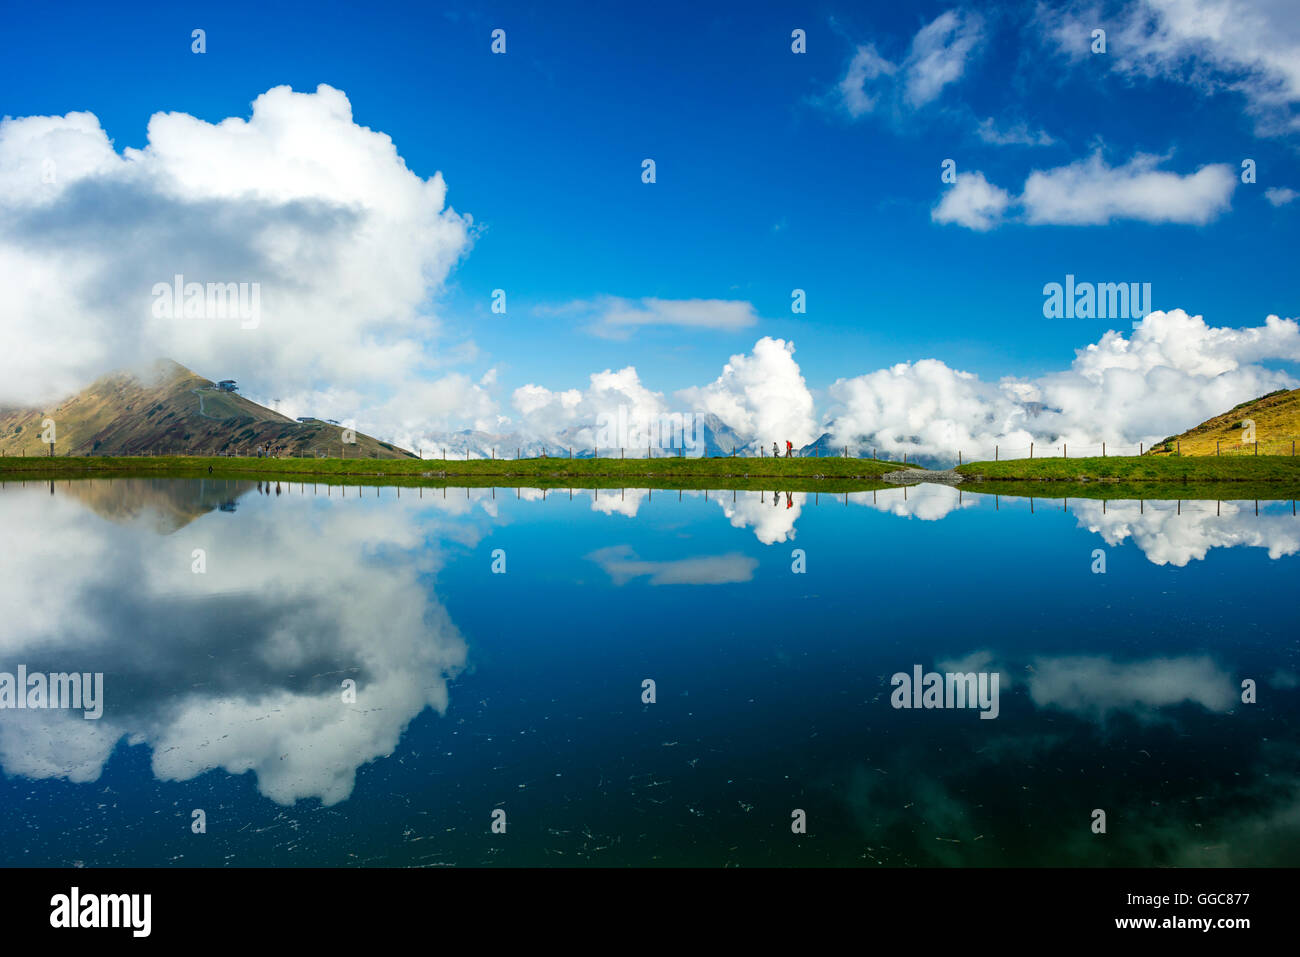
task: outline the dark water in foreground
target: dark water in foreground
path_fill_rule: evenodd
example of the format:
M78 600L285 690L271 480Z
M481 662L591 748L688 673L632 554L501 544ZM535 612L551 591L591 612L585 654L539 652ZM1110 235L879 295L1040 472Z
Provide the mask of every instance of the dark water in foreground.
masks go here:
M915 865L1300 864L1300 746L1296 603L1300 524L1289 502L1108 502L993 499L936 486L842 496L732 492L567 491L356 488L158 479L7 484L1 489L0 672L104 672L103 717L89 721L77 710L0 710L0 861L28 865ZM890 676L914 669L999 674L998 717L970 709L894 709ZM1242 703L1244 679L1257 683L1257 703ZM1106 812L1106 834L1093 833L1094 809ZM794 811L805 813L807 833L791 833ZM644 680L655 681L655 703L642 703ZM492 832L496 810L505 811L506 834ZM194 810L202 810L207 832L193 833Z

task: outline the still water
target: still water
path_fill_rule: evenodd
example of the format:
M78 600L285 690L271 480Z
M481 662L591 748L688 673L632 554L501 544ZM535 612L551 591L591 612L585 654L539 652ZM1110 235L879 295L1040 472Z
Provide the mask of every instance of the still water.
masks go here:
M6 482L0 492L0 673L103 673L102 717L53 708L0 709L0 862L27 865L738 866L1300 864L1300 744L1296 605L1300 523L1290 502L1060 501L986 496L935 485L835 495L796 492L383 488L170 479ZM999 676L997 718L973 708L900 708L892 675L930 671Z

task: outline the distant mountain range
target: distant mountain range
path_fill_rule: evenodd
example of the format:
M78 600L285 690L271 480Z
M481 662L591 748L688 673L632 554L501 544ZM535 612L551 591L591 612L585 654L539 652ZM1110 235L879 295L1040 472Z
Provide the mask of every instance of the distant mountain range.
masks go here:
M52 408L0 409L0 455L47 455L50 449L43 437L46 419L54 422L56 455L223 454L256 455L259 448L277 455L371 458L509 458L538 456L592 458L596 423L579 423L545 440L516 431L500 432L465 430L428 433L412 441L414 452L355 431L355 441L344 445L345 428L340 423L311 418L297 421L239 395L232 381L213 382L168 359L159 359L143 370L110 373ZM1300 434L1300 390L1277 392L1243 404L1153 448L1157 455L1181 447L1182 454L1214 454L1217 441L1226 450L1240 451L1244 422L1254 421L1263 452L1288 453L1290 438ZM725 456L752 446L754 437L742 435L717 416L709 413L701 421L704 455ZM844 447L832 444L834 424L814 441L796 450L801 457L843 455ZM946 458L908 454L908 462L929 467L948 467L955 463ZM654 448L654 458L677 455L677 449ZM627 457L645 457L646 447L624 449ZM619 456L619 448L600 448L600 457ZM853 454L871 455L862 438Z
M11 456L42 456L50 453L44 437L46 419L54 421L54 455L227 454L256 455L259 448L280 455L373 458L442 457L501 458L551 456L593 457L593 423L567 428L548 441L514 432L498 433L470 430L430 433L420 438L414 453L356 431L354 443L343 445L344 426L315 418L297 421L239 395L232 381L213 382L169 359L159 359L144 369L111 373L53 407L0 409L0 454ZM702 434L704 453L709 456L729 455L749 442L715 415L704 416ZM655 448L654 457L676 455L676 450ZM629 457L644 456L645 448L624 450ZM603 448L600 456L618 455L618 449Z
M0 455L48 455L49 447L43 438L45 419L54 421L54 455L225 454L255 455L259 447L280 455L319 455L385 459L415 457L410 452L358 432L353 443L343 445L344 427L319 420L296 421L239 395L228 386L201 377L172 360L162 358L143 370L108 374L50 409L0 409Z
M573 458L592 458L596 453L591 440L592 425L562 429L552 441L544 441L515 432L499 433L471 430L430 433L422 438L419 444L425 458L440 459L445 452L448 458L465 459L467 450L471 458L513 458L517 456L530 459L545 454L552 457L567 457L572 449ZM730 455L734 449L743 449L749 442L715 415L707 414L703 420L702 438L705 456ZM645 457L647 450L643 447L623 449L626 457ZM656 458L677 455L677 450L655 448L652 453ZM619 455L619 449L604 447L598 451L602 458Z

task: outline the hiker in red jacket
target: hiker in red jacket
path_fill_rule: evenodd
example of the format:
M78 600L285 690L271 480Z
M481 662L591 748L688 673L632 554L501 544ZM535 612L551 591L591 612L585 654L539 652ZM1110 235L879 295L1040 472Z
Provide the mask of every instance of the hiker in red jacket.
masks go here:
M786 458L792 457L792 443L788 440L786 440Z

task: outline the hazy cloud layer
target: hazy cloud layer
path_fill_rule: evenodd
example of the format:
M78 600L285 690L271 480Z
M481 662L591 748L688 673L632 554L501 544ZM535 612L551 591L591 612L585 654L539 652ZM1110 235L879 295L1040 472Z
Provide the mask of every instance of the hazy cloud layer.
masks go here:
M1157 78L1190 85L1203 93L1227 92L1241 96L1262 135L1284 135L1300 130L1295 107L1300 101L1300 22L1293 5L1285 0L1141 0L1116 6L1092 2L1039 6L1035 24L1050 47L1079 62L1091 57L1092 31L1099 27L1107 29L1107 51L1102 64L1131 80Z
M574 321L594 334L610 339L627 339L640 327L666 326L682 329L707 329L725 331L738 331L755 325L759 318L752 304L747 301L706 299L672 300L649 297L634 300L616 296L603 296L589 301L583 300L552 307L538 307L538 314L560 316Z
M733 355L716 380L705 386L684 390L678 395L691 408L716 415L742 435L752 437L756 444L766 446L775 441L783 444L788 438L797 448L816 439L819 433L815 419L813 398L794 358L795 347L792 342L765 336L756 342L752 353Z
M739 553L693 556L676 559L654 561L639 559L629 545L606 547L590 554L588 559L597 563L610 577L614 584L620 586L644 577L649 585L705 585L737 583L751 581L758 564L757 559Z
M945 88L961 79L974 52L984 37L984 21L977 13L948 10L921 28L913 37L907 55L899 65L881 56L873 42L857 46L844 74L834 90L834 99L851 117L858 118L874 111L883 98L896 108L916 109L927 105L939 98Z

